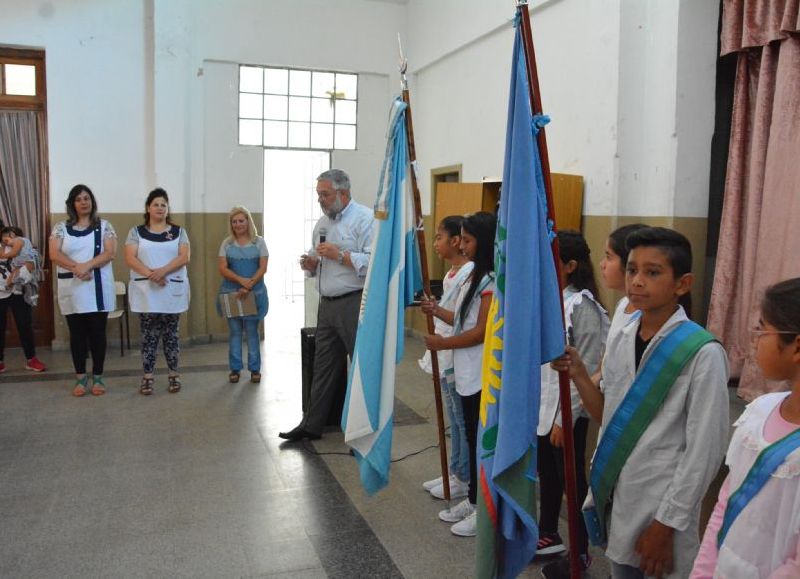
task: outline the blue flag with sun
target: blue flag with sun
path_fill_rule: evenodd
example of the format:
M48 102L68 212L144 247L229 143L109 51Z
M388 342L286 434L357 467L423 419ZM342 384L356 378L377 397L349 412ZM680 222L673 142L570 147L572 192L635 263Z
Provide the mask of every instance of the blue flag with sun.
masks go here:
M565 348L559 289L552 253L552 224L548 223L544 181L536 138L537 128L547 122L546 117L532 117L520 27L517 27L513 60L502 190L495 247L496 290L488 317L484 349L478 444L479 475L477 577L515 577L534 557L538 535L535 517L536 441L540 396L540 365L562 354Z

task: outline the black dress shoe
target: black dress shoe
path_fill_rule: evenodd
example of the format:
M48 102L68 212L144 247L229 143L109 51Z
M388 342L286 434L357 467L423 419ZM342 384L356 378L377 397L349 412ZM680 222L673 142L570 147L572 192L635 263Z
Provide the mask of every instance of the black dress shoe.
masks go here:
M307 431L299 426L291 430L291 431L279 433L279 437L288 441L293 442L299 441L305 439L313 440L317 440L321 438L321 434L315 434Z

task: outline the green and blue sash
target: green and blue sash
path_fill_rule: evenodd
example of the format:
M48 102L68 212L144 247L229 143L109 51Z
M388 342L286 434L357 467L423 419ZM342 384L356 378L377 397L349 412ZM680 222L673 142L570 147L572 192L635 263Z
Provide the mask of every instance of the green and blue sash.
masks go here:
M730 497L723 518L723 522L717 537L717 547L720 548L733 523L749 503L767 483L775 471L792 452L800 448L800 428L771 444L762 450L751 467L739 488Z
M661 407L672 386L685 366L706 343L716 340L711 334L694 322L686 319L660 340L641 369L604 431L593 460L590 477L594 507L583 511L588 533L593 545L604 545L607 540L607 518L613 491L621 471L631 453Z

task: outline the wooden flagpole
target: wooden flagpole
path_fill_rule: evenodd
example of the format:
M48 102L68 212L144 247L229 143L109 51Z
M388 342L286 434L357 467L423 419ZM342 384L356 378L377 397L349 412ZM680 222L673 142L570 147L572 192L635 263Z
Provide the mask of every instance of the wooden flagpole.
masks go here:
M577 550L578 542L578 513L574 442L571 403L570 381L568 371L561 371L559 375L559 394L564 442L564 469L568 516L570 575L572 579L580 579L582 571ZM527 0L518 0L517 7L522 34L527 71L531 108L533 116L542 114L542 108L530 19ZM555 218L551 178L545 130L542 126L538 131L537 139L546 193L548 217L552 222L555 231ZM557 237L552 244L553 257L558 279L560 280L561 262ZM563 299L559 295L563 319Z
M403 55L399 34L398 35L398 44L400 60L399 70L401 75L402 99L408 105L405 112L405 121L407 133L409 159L411 167L411 184L413 193L415 220L423 282L423 288L426 296L432 296L424 233L420 193L418 187L416 171L416 157L414 136L408 84L406 76L407 62ZM449 508L451 499L443 411L438 355L436 351L430 351L435 402L444 496ZM435 334L433 314L426 314L428 334Z

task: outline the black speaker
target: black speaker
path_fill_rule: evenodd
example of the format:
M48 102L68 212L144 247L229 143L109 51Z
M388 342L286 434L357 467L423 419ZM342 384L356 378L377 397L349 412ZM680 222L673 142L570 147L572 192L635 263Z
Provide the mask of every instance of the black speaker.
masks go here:
M315 349L315 327L300 328L301 339L302 386L302 411L306 412L313 380ZM347 364L345 364L343 371L338 381L339 385L325 425L340 427L343 409L346 395L347 381Z

